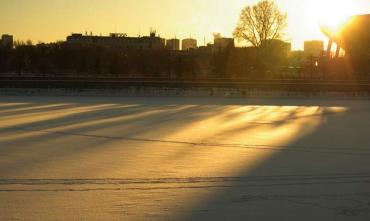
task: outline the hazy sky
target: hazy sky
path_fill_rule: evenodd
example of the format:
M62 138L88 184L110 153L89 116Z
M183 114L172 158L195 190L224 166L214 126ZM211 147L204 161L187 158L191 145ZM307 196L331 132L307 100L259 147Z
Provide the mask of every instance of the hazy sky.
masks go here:
M17 39L48 42L63 39L72 32L82 33L91 31L95 34L107 34L113 32L122 32L132 36L148 34L150 27L155 28L162 37L169 38L175 37L182 38L191 36L198 39L199 44L203 44L205 36L207 41L211 41L212 32L219 32L226 36L231 36L241 10L243 6L257 2L257 0L0 0L0 33L13 34ZM288 13L289 19L286 40L292 41L294 48L301 48L305 39L323 39L318 26L318 20L332 18L337 21L341 14L361 14L370 13L370 0L276 0L282 10Z

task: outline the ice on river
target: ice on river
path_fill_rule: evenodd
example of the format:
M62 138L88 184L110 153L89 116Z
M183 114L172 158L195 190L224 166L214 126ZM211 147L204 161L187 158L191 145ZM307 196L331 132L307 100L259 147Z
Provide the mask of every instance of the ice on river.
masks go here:
M0 220L236 220L370 220L370 100L296 99L277 99L173 98L117 97L1 96L0 101Z

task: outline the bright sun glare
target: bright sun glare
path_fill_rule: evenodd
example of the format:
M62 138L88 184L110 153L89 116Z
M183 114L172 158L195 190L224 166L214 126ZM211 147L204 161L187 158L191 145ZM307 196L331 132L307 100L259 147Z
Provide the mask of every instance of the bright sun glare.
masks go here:
M353 15L353 2L349 0L312 0L311 3L311 10L313 13L313 18L317 20L317 22L321 25L337 28L344 20L352 15Z

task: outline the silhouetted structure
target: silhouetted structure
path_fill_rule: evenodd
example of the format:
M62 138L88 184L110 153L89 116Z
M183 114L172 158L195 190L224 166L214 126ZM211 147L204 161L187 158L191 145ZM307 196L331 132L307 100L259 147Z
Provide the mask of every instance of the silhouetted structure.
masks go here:
M138 37L129 37L125 34L119 33L113 33L108 36L102 36L75 34L68 36L66 42L33 45L28 43L19 42L12 48L12 37L7 35L2 36L1 44L11 47L0 47L0 73L23 75L66 76L84 76L95 77L104 76L122 78L130 77L186 78L194 79L201 78L236 78L267 79L278 78L343 79L344 74L337 74L347 70L344 66L344 58L330 59L323 52L323 41L317 41L305 42L305 51L291 52L291 43L275 39L264 40L258 47L249 47L243 48L235 47L234 38L225 38L218 34L214 34L214 42L205 46L197 47L197 40L189 38L182 41L182 51L180 51L180 39L168 39L167 42L152 31L150 36ZM370 54L369 49L369 36L363 19L370 16L360 16L344 28L341 37L328 35L333 41L341 45L346 51L356 73L369 73Z
M214 40L214 44L213 46L214 52L220 52L226 49L234 48L235 46L234 40L233 38L229 38L219 37L215 36Z
M190 38L186 39L183 39L182 42L182 50L186 51L192 49L196 49L197 47L197 40L195 39Z
M323 33L329 37L330 42L328 46L328 50L332 48L332 43L336 43L339 47L344 49L347 53L353 55L364 54L368 54L370 51L370 14L368 15L360 15L351 17L344 22L338 30L334 30L329 27L322 27Z
M267 47L268 50L272 50L275 52L280 53L280 55L285 57L288 56L291 51L292 47L291 43L276 39L270 39L272 40L267 40L263 41L261 46L263 47ZM270 51L271 53L273 52L271 51Z
M318 57L322 55L324 51L324 42L322 41L317 40L313 40L311 41L305 41L304 44L304 53L308 56Z
M14 36L5 34L3 35L2 36L0 41L0 45L3 47L12 48L13 46L13 37Z
M346 68L350 70L346 70L348 72L360 74L370 74L370 14L366 15L359 15L348 18L345 22L343 22L339 28L333 29L329 27L322 27L323 33L328 36L329 42L327 50L327 53L329 60L331 57L332 46L334 42L337 46L334 58L338 58L340 51L340 49L344 49L346 55L345 58L347 62Z
M176 39L170 39L166 40L166 49L171 50L177 51L180 50L180 40L175 38Z
M150 36L136 37L129 37L125 34L117 33L112 33L108 36L99 36L89 35L77 34L73 34L67 37L67 43L73 44L90 45L95 45L107 47L112 47L130 50L140 50L163 49L165 46L165 40L157 36L156 36L155 32L151 32Z

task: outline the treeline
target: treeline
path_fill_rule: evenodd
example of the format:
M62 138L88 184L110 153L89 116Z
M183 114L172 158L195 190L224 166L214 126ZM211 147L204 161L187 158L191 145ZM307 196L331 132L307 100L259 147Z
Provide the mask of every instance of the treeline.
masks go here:
M209 46L201 49L190 51L150 50L142 51L126 51L114 48L110 48L94 45L73 45L63 42L51 44L41 44L35 45L29 44L18 44L13 48L0 48L0 73L12 73L23 76L32 74L53 76L58 75L89 76L144 77L196 78L197 77L242 77L258 75L277 68L286 64L286 59L278 53L274 58L273 53L269 52L270 57L260 53L257 49L251 48L236 48L223 50L216 53Z
M123 78L134 77L189 78L252 78L256 79L271 78L343 78L349 76L345 73L337 74L346 69L343 61L339 59L332 62L332 66L328 65L325 59L312 59L302 56L293 56L280 48L269 47L259 48L252 47L248 48L232 48L215 52L210 46L190 51L151 50L143 51L127 51L115 48L111 48L94 45L72 45L65 42L60 43L31 45L31 43L25 44L16 44L14 48L0 48L0 74L11 74L21 76L59 76L92 77L119 77ZM363 68L369 70L369 65L365 64Z

